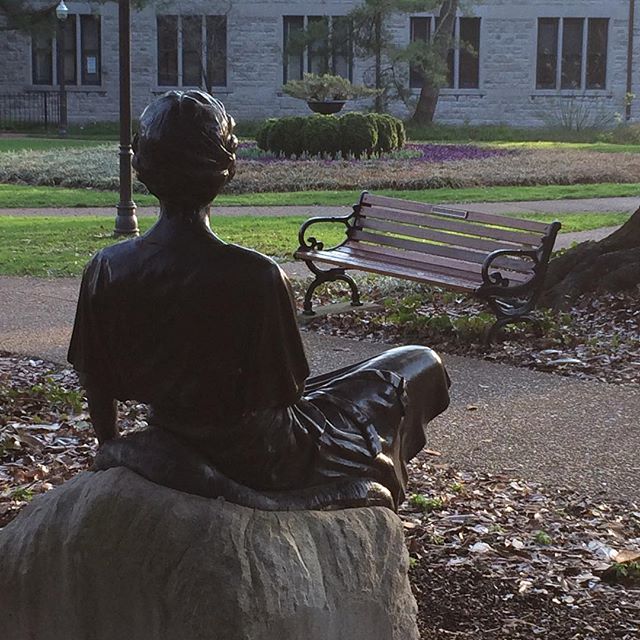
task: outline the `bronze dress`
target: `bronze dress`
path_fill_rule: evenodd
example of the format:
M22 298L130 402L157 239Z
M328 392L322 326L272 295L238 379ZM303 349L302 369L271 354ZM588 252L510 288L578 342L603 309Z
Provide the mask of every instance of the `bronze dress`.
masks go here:
M98 253L85 268L68 358L87 384L106 390L117 400L136 400L149 405L151 426L168 431L205 454L212 464L235 481L253 489L274 491L318 486L341 477L371 478L388 488L397 504L402 499L406 478L406 462L425 445L424 425L448 406L448 379L437 355L423 347L398 348L376 358L317 378L308 378L309 369L300 336L289 281L275 262L258 252L223 242L203 227L181 220L168 218L141 237L107 247Z

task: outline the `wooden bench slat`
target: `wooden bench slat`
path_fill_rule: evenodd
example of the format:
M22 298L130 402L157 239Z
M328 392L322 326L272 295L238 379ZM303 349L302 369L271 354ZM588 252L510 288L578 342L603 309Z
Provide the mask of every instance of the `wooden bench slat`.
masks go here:
M340 267L359 269L383 275L408 279L413 281L445 285L450 289L462 292L474 292L479 285L473 281L461 279L430 271L422 271L397 265L385 265L377 260L364 260L360 257L353 257L334 251L325 252L321 251L313 253L311 258Z
M337 253L357 259L375 261L391 268L396 265L402 267L410 267L419 271L449 274L458 279L473 282L479 286L482 282L481 271L478 265L472 265L468 263L459 263L435 256L420 257L416 258L417 254L405 251L390 251L388 247L384 253L382 248L365 245L359 242L354 245L344 245ZM470 269L463 268L468 265ZM475 270L470 270L475 266Z
M524 246L529 249L531 245L514 244L473 236L444 232L421 227L409 226L374 218L361 218L363 231L369 229L424 239L452 246L464 247L481 251L486 253L505 248L520 248Z
M382 235L358 230L350 230L349 235L350 239L373 244L388 246L420 252L428 248L429 254L450 258L464 262L483 264L486 258L486 253L477 252L467 249L448 247L408 239ZM500 257L493 262L494 266L512 270L518 272L530 272L533 266L533 261L507 257Z
M407 200L403 200L382 196L373 195L366 193L361 204L368 206L380 206L390 208L451 217L456 217L470 221L481 222L506 226L514 228L544 233L550 224L536 221L505 217L499 215L467 210L462 207L435 205Z
M425 271L434 270L445 273L453 272L456 277L469 279L480 284L482 283L481 265L474 263L464 263L445 258L422 253L364 244L360 242L348 243L335 251L355 257L361 256L374 259L384 264L389 263L396 263L414 267ZM508 276L511 280L521 283L530 279L530 274L508 272Z
M362 210L362 215L366 220L370 217L385 220L401 222L419 227L426 227L504 241L520 246L539 246L542 236L529 233L471 223L463 220L457 220L407 212L393 211L376 207L370 207Z

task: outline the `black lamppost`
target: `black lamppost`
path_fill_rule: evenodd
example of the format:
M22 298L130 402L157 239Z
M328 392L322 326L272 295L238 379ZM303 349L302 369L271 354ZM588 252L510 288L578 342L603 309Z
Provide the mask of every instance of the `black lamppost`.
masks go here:
M119 0L119 74L120 96L119 100L120 112L120 143L119 150L120 200L117 206L117 213L114 232L115 236L128 235L138 235L139 231L137 218L135 214L136 206L132 199L132 174L131 159L133 154L131 145L132 131L131 82L131 66L130 49L131 41L130 0Z
M57 19L57 35L56 39L57 45L57 71L59 87L59 136L64 137L67 135L68 118L67 115L67 97L65 81L65 70L64 57L65 49L63 25L68 16L69 11L63 0L61 0L57 6L55 11Z

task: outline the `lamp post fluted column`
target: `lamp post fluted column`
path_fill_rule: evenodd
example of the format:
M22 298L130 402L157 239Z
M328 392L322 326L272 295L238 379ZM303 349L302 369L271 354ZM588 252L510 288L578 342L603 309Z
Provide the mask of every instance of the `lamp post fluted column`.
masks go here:
M138 235L139 231L137 218L135 214L136 206L132 199L132 174L131 159L133 154L131 145L132 131L131 80L131 29L130 0L119 0L119 77L120 95L119 100L120 120L119 172L120 180L120 200L117 206L117 213L114 232L115 236L128 235Z
M57 66L56 70L59 88L59 124L58 133L60 137L66 137L68 124L66 83L65 72L65 37L64 24L68 17L69 11L63 0L61 0L56 8L55 12L57 20L56 41L56 56Z

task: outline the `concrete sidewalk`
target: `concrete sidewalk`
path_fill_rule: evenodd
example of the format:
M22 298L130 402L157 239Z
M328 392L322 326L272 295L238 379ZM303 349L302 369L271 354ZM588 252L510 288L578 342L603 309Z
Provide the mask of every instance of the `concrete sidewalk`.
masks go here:
M445 206L491 213L520 214L525 213L552 213L557 214L581 212L634 212L640 205L640 193L638 198L630 197L597 198L487 203L483 202L458 204L450 203ZM341 207L310 205L306 206L262 206L256 207L234 206L213 206L211 215L228 216L285 216L308 217L318 215L337 215L348 213L350 206ZM115 202L113 207L45 208L28 208L22 209L0 208L0 215L15 216L116 216ZM158 207L141 207L137 209L137 216L148 216L157 215ZM407 192L407 199L410 199L410 192Z
M505 470L517 476L555 486L570 486L589 492L604 491L608 497L640 500L639 463L640 437L637 420L640 413L640 390L634 387L582 381L464 357L442 354L453 381L451 408L430 425L428 447L443 452L438 462L450 462L459 468L498 471ZM39 279L27 277L0 277L0 349L61 362L65 361L80 279ZM340 339L304 332L303 337L314 372L327 371L369 357L386 349L386 345Z

